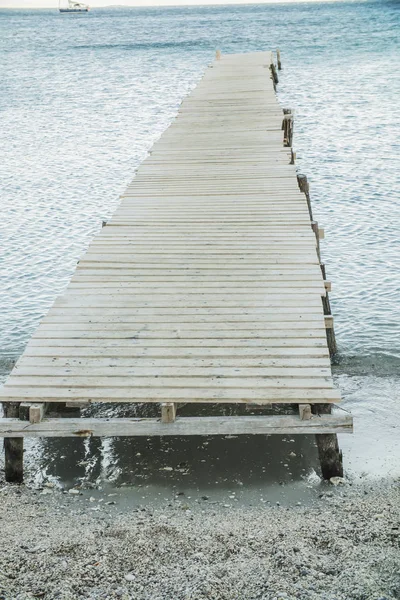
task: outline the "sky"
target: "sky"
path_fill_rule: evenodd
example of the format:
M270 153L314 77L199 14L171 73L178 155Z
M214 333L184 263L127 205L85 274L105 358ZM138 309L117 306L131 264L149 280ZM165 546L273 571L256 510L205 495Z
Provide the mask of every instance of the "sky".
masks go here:
M300 1L300 0L80 0L89 4L91 8L101 7L114 5L135 6L158 6L156 5L167 6L173 5L180 6L188 5L223 4L237 4L254 3L263 4L280 2L289 3ZM58 0L0 0L0 8L58 8ZM322 1L320 0L303 0L304 1Z

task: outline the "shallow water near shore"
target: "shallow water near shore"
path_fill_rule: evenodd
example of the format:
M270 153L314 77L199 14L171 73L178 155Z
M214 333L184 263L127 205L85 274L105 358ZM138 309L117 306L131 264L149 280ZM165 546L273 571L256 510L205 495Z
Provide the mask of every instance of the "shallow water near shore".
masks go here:
M330 295L339 349L334 375L344 397L343 408L351 411L355 419L355 434L339 436L348 474L355 481L371 477L400 476L400 338L399 334L400 286L396 268L399 262L400 180L397 162L400 134L399 80L398 76L400 5L393 1L312 3L308 4L96 10L88 15L62 16L55 11L0 11L0 106L2 125L0 175L4 182L1 234L3 292L0 319L0 372L3 380L55 298L64 290L80 256L118 204L118 197L153 143L172 120L183 97L194 87L218 46L225 52L242 52L281 47L283 68L277 93L282 105L295 109L294 149L297 153L297 168L310 179L314 215L326 233L321 252L334 288ZM130 490L127 496L141 502L183 494L231 502L307 502L318 490L316 449L311 438L301 436L292 438L175 439L163 440L51 440L27 442L26 462L31 483L54 479L67 487L80 484Z

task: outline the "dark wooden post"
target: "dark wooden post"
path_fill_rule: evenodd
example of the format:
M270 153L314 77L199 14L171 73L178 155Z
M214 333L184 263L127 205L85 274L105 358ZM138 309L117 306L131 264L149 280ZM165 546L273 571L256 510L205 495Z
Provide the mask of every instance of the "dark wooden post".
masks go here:
M275 91L276 89L276 84L280 83L279 82L277 71L275 66L274 63L271 63L270 66L271 76L273 83Z
M7 482L14 483L23 483L23 437L20 438L4 437L5 463L5 478ZM6 418L19 418L19 403L12 402L3 404L4 413Z
M333 318L331 315L331 309L328 291L326 291L326 295L322 297L322 301L323 305L324 315L331 317L329 322L329 326L326 327L327 342L330 353L331 358L337 354L337 346L335 332L333 324ZM320 266L324 281L326 279L326 271L325 264L321 262Z
M291 109L283 109L284 115L282 125L282 129L284 132L284 139L283 143L285 147L292 147L293 137L293 122L294 124L293 114Z
M321 264L320 244L320 239L318 223L315 221L311 221L311 227L315 235L316 239L316 248L319 261Z
M324 479L328 480L332 477L343 477L343 466L342 453L339 448L337 434L316 434L316 441L321 469L322 475ZM313 405L312 408L314 414L330 414L332 410L332 406L329 404L322 404L318 405Z
M309 186L308 180L306 175L298 174L297 177L299 188L305 195L306 197L311 221L313 220L312 211L311 201L310 197Z
M280 50L278 49L276 50L277 58L277 64L278 70L281 70L282 66L281 63L281 59Z

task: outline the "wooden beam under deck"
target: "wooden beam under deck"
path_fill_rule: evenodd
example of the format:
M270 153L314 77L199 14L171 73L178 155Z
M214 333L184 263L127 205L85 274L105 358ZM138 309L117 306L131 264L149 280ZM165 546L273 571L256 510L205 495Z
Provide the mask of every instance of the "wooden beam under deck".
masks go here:
M273 416L190 417L177 417L175 421L167 422L153 418L81 418L77 419L69 418L45 418L41 422L33 424L13 419L0 419L0 437L88 437L149 436L174 436L248 434L268 435L273 434L325 434L352 433L352 417L348 414L344 413L336 416L332 415L314 416L306 421L295 415Z

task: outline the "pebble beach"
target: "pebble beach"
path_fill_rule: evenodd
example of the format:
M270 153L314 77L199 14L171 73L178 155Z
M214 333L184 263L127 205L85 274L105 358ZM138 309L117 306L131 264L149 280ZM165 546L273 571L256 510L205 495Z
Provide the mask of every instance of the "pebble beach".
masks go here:
M0 489L2 543L0 553L0 598L4 600L25 600L37 598L48 600L101 599L150 600L393 600L400 597L400 482L382 482L355 484L341 482L337 485L321 485L321 490L312 505L239 507L220 504L205 496L189 500L182 495L160 507L138 506L122 511L117 493L94 499L89 490L61 490L46 486L38 489L3 484Z

